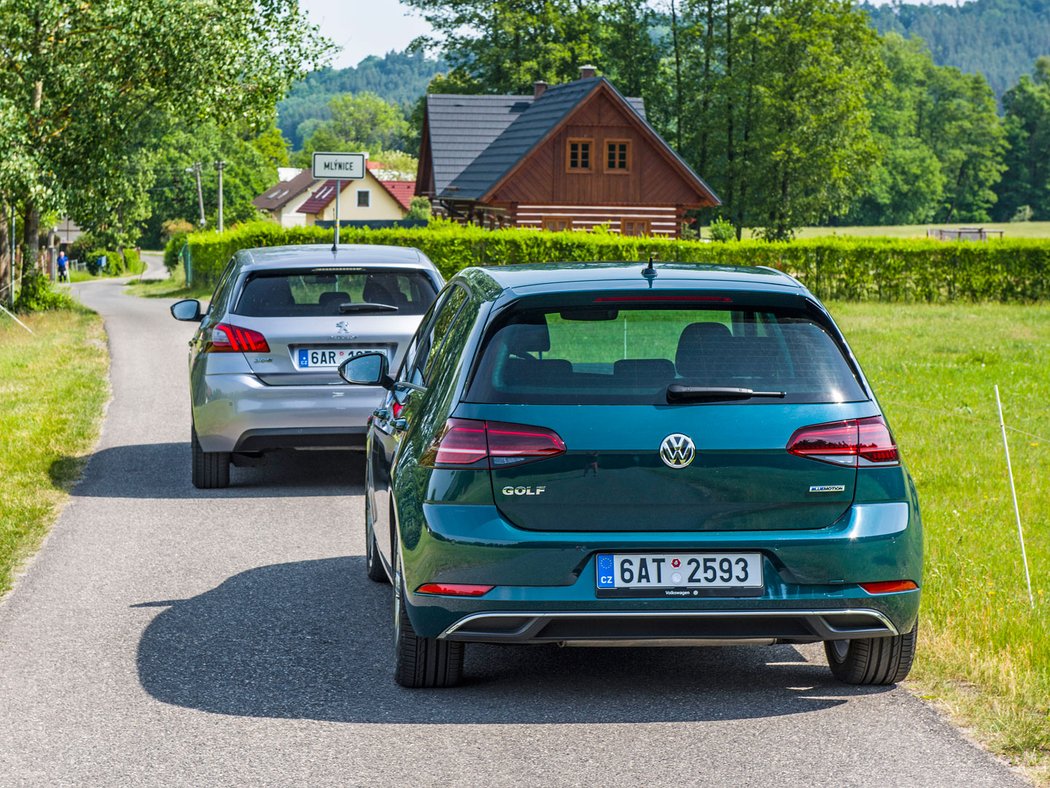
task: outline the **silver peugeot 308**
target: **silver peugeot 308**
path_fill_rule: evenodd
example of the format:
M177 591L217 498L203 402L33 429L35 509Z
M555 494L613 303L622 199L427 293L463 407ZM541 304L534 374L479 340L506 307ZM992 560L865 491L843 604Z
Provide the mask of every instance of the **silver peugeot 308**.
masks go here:
M348 386L336 372L346 359L368 352L382 352L397 369L407 343L444 282L438 270L424 254L415 248L372 245L346 245L334 250L326 244L246 249L236 253L220 276L208 309L192 298L171 305L175 319L201 322L190 344L192 482L198 488L228 487L230 461L247 460L276 449L363 448L368 418L386 395L381 387Z

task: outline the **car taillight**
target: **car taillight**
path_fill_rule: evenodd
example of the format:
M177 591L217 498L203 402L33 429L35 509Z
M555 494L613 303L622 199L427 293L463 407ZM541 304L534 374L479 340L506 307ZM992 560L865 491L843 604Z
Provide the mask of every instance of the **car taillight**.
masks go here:
M422 585L417 589L417 593L457 596L480 596L489 592L494 586L490 585L470 584L428 583Z
M913 590L917 589L917 585L914 581L908 580L897 580L893 581L887 581L864 583L859 584L868 594L877 594L896 593Z
M787 451L799 456L850 467L885 466L899 464L899 452L884 420L880 415L868 418L848 420L804 427L795 431L788 442Z
M444 430L421 459L421 464L432 467L493 469L560 455L566 451L565 443L554 431L541 427L526 425L465 419L449 418Z
M266 353L270 351L267 341L262 333L253 330L228 324L219 323L211 330L211 334L207 349L208 352L251 352Z

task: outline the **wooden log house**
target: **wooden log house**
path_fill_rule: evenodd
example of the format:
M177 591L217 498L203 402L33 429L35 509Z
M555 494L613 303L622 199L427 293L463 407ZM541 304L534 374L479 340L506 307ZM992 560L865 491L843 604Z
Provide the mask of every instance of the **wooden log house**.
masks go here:
M594 67L583 67L580 80L550 87L537 82L533 96L427 95L416 192L431 199L437 211L457 220L492 227L515 226L552 230L589 229L602 224L621 234L679 237L686 210L719 205L718 197L647 122L643 100L623 97L607 79L595 76Z

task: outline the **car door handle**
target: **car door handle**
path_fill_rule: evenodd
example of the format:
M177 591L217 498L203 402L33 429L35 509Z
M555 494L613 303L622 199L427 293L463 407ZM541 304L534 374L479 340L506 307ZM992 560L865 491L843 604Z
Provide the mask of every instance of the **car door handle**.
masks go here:
M398 431L403 431L407 430L408 426L407 420L403 418L393 419L392 424L393 428Z

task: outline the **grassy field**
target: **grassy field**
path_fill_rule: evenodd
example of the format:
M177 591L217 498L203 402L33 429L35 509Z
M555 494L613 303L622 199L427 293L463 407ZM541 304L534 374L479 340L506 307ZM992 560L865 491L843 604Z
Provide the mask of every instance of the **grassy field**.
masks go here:
M10 587L12 576L19 563L39 546L67 492L80 473L83 454L92 448L98 432L103 404L108 394L108 358L101 318L85 310L40 313L21 318L35 332L32 336L7 317L0 314L0 399L5 405L0 411L0 596Z
M799 238L814 238L834 235L856 237L917 238L925 238L927 229L957 229L961 227L981 227L987 230L1003 231L1003 238L1050 238L1050 222L1017 222L1013 223L957 223L901 226L849 227L812 227L800 228L795 235Z
M1050 306L830 304L880 398L919 490L926 537L926 562L919 658L911 679L914 690L941 705L992 749L1029 768L1035 778L1050 785L1050 406ZM993 388L1000 387L1035 598L1035 607L1029 605Z

